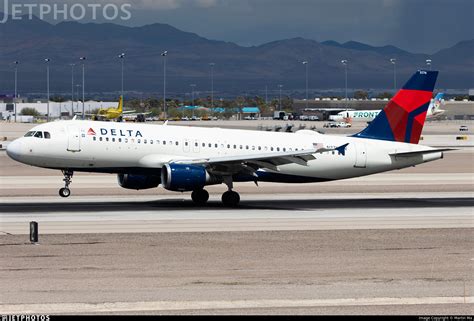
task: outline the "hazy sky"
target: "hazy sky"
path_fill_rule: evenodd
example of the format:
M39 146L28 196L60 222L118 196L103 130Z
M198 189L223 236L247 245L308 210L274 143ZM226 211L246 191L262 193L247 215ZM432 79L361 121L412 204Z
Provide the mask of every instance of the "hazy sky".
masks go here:
M275 40L296 37L303 37L319 41L334 40L341 42L353 40L375 45L393 44L401 48L414 52L432 53L440 49L449 47L460 41L474 38L474 0L248 0L80 0L33 0L29 1L19 0L0 0L16 3L42 3L55 4L95 3L103 5L108 4L130 4L131 19L127 21L115 20L111 22L136 26L158 22L167 23L179 29L196 33L206 38L236 42L242 45L256 45ZM91 21L87 18L82 21Z

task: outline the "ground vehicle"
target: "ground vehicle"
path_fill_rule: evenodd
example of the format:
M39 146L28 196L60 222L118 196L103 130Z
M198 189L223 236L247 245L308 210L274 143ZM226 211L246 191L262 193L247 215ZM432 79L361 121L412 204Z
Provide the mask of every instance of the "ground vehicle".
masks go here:
M468 131L468 127L466 125L462 125L459 127L459 131Z
M350 128L351 126L351 124L346 122L338 122L337 124L336 122L336 127L343 128Z

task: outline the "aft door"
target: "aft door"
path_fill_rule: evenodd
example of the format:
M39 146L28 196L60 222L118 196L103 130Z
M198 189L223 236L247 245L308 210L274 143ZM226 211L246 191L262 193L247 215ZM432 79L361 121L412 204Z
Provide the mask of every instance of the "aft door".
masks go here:
M367 163L367 153L366 144L362 143L357 143L355 144L356 150L356 156L355 163L354 167L359 168L365 168Z
M78 126L76 125L70 125L72 126L68 126L67 131L68 129L68 145L67 150L73 152L78 152L81 150L80 141L80 131Z

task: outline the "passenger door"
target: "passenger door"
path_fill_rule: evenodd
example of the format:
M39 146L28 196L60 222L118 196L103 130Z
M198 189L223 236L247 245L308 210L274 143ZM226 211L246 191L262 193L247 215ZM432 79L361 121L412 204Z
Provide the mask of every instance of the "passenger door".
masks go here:
M80 134L80 130L78 125L71 125L67 127L68 135L68 145L67 150L73 152L77 152L81 151Z

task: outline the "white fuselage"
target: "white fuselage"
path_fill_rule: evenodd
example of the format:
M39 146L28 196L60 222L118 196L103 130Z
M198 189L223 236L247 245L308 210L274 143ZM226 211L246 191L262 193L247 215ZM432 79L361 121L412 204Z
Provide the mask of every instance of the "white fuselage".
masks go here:
M428 150L433 148L419 145L379 140L325 135L306 130L295 133L286 133L200 127L169 126L139 123L123 123L73 120L48 123L37 126L30 131L49 132L50 138L22 137L11 143L7 151L9 156L18 161L29 165L48 168L95 172L120 173L140 172L147 173L159 173L163 165L178 160L194 159L227 156L264 154L313 149L317 145L330 149L348 143L344 156L336 151L328 151L314 154L315 159L309 161L307 166L292 164L278 166L278 171L263 169L258 170L268 173L276 173L295 177L294 182L303 181L319 181L341 179L360 176L402 168L441 158L442 152L415 155L411 157L397 157L389 155L395 153ZM303 180L297 178L308 178Z

